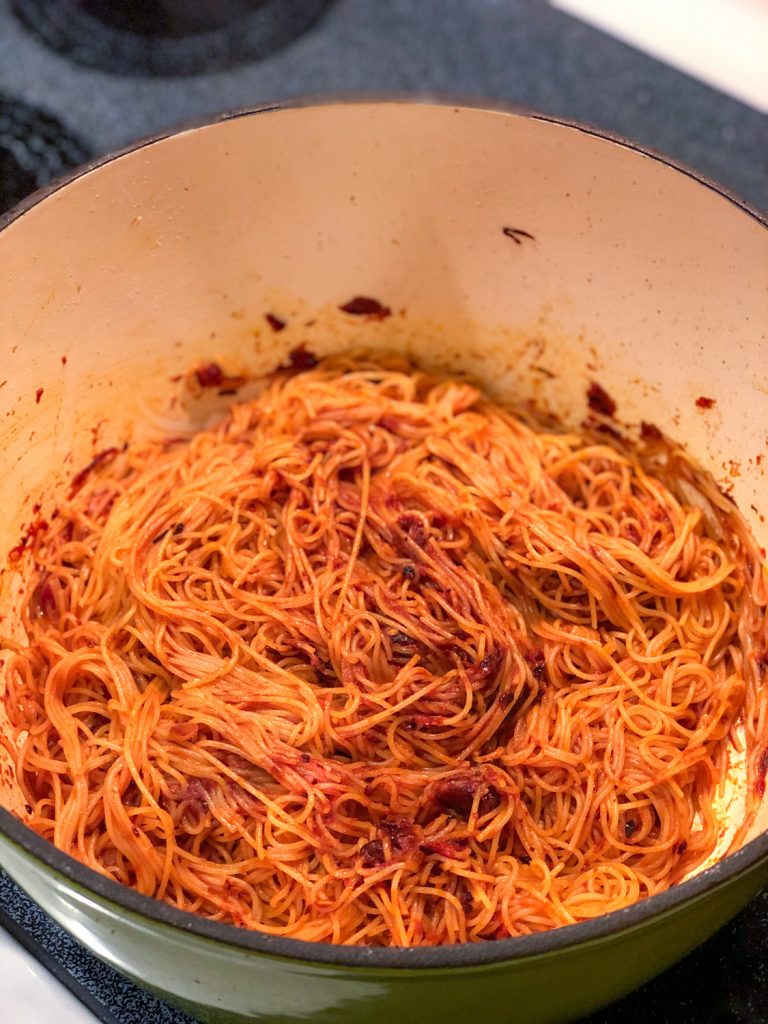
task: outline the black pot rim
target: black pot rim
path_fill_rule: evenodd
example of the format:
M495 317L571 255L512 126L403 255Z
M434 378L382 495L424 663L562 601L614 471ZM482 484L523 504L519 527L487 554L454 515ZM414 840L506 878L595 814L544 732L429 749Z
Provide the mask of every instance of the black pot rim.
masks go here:
M768 211L763 211L734 193L730 189L684 163L648 146L643 145L622 135L588 123L556 116L514 104L474 97L448 94L373 93L369 94L322 94L294 97L290 99L240 107L211 116L186 119L162 131L150 134L84 163L51 181L26 197L14 207L0 216L0 232L30 209L65 186L100 167L155 143L192 130L210 127L229 120L273 112L277 113L299 109L340 105L350 106L400 104L404 105L449 107L481 113L504 114L561 126L620 146L679 172L738 207L764 227L768 227Z
M482 966L547 954L610 937L652 921L727 884L768 859L768 832L762 834L740 849L694 877L645 900L587 921L527 936L438 947L374 948L317 943L249 931L203 918L141 894L98 873L54 847L5 809L0 808L0 832L34 859L101 900L156 923L220 943L284 959L353 968L376 969L437 969ZM29 210L73 181L121 157L179 133L246 116L317 106L404 103L429 106L452 106L482 112L507 114L547 122L613 143L672 168L721 196L768 229L767 216L723 187L681 163L616 134L589 125L504 104L488 105L488 101L444 96L366 96L310 97L237 109L212 118L198 119L137 141L121 149L87 163L32 194L0 219L1 232Z

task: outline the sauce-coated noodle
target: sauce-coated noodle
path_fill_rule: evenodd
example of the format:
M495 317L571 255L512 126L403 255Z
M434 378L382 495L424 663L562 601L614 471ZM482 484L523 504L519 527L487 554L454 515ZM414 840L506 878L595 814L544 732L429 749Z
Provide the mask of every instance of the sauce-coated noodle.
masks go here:
M17 771L35 830L87 865L141 892L218 921L309 940L376 945L440 944L524 934L593 917L665 889L708 858L721 828L712 806L734 744L747 744L750 795L739 843L753 814L765 767L765 574L756 546L737 510L682 451L649 431L635 448L600 433L557 433L495 405L466 380L432 377L396 356L330 358L303 373L277 373L256 400L235 405L219 425L183 440L110 452L61 499L56 519L32 537L19 565L26 582L23 618L28 640L7 657L8 709L18 737Z

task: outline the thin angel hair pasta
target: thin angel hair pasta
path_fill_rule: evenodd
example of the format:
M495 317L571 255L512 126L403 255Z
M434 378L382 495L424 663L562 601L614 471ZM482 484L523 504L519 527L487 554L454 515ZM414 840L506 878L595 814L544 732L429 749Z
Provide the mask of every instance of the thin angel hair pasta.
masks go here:
M111 450L76 479L47 528L36 532L15 566L24 578L24 642L8 643L6 704L19 744L12 749L32 828L61 849L114 880L188 911L262 932L322 942L401 946L452 943L521 935L591 918L664 890L708 859L721 833L714 803L734 748L746 745L749 797L734 846L743 839L765 784L766 580L761 555L739 512L682 450L651 431L635 446L597 430L564 433L494 403L468 380L426 373L400 356L352 353L272 376L257 399L235 404L219 424L191 437Z

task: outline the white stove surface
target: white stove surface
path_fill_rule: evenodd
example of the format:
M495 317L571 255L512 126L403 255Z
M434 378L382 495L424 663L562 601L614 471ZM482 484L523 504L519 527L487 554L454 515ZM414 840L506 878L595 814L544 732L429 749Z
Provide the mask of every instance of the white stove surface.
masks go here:
M553 5L595 26L763 112L768 114L768 2L763 0L616 0L552 0Z
M42 965L6 932L0 928L0 991L3 995L3 1019L21 1024L95 1024L97 1018Z

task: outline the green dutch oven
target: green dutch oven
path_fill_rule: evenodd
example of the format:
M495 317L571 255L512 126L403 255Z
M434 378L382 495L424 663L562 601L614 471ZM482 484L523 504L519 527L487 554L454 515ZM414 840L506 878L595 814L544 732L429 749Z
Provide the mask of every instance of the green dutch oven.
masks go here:
M544 117L451 104L388 100L326 103L244 111L142 143L87 167L32 198L0 222L0 347L6 386L0 388L0 551L12 549L39 495L49 494L92 456L91 428L98 424L100 448L169 421L172 377L202 358L256 373L269 371L303 340L320 353L361 341L361 327L338 308L353 295L374 295L399 314L365 328L366 345L406 348L423 362L471 370L498 397L535 400L570 423L584 418L586 388L595 375L617 401L623 422L654 421L729 485L762 545L768 535L757 509L768 508L768 485L763 467L768 419L766 364L768 230L759 215L715 186L623 140ZM768 840L764 807L742 849L660 895L590 921L520 938L442 948L374 949L313 944L254 933L198 918L119 886L53 848L24 825L24 809L8 757L0 773L0 863L33 899L88 948L131 978L209 1022L417 1020L422 1024L552 1024L576 1019L666 969L732 917L768 881ZM723 835L744 794L733 778L724 799ZM15 608L14 573L1 577L6 629ZM275 309L289 322L277 335L265 325L264 314ZM702 393L717 400L709 414L695 404Z

